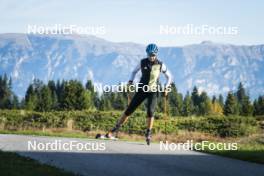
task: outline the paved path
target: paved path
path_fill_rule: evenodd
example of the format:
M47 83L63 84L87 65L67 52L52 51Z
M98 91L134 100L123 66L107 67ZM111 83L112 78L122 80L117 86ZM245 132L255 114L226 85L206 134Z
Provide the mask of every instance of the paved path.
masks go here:
M168 151L160 150L160 144L152 144L150 147L142 143L118 141L108 141L84 139L49 137L26 136L20 135L0 135L0 149L6 151L16 151L21 155L26 156L57 167L82 175L93 176L177 176L233 176L237 175L242 176L264 176L264 165L246 162L192 151L179 150L173 151ZM88 149L96 150L96 151L91 151L84 150L80 151L75 147L71 150L60 150L58 149L53 151L49 145L48 151L45 151L41 148L48 143L55 143L56 141L62 145L70 144L72 142L73 145L78 144L80 148L86 145ZM32 149L28 150L28 142L34 143L41 147L37 151ZM97 150L99 148L103 150Z

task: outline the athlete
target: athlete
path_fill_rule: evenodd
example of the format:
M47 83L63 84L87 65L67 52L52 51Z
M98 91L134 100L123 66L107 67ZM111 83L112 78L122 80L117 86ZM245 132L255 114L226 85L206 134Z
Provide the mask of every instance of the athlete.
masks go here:
M132 86L135 76L140 69L142 74L140 81L137 85L138 87L136 92L128 106L120 118L117 122L114 128L108 132L105 136L106 138L115 139L115 138L112 134L118 131L119 128L126 122L128 118L145 99L147 100L147 129L145 135L147 144L149 145L151 138L151 130L153 126L154 118L154 111L157 103L158 91L160 90L158 87L158 80L161 72L164 74L167 80L165 86L164 93L166 97L172 80L172 77L170 73L165 64L158 60L157 56L158 52L158 48L156 44L149 44L146 48L146 52L148 57L141 60L140 62L133 71L129 80L128 84Z

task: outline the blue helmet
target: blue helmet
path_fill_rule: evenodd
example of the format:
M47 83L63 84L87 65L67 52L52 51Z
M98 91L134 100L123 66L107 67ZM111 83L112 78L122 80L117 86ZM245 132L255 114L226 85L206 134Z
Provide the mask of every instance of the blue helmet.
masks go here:
M153 44L149 44L146 48L146 51L148 55L155 54L155 56L158 52L158 48L157 45L152 43Z

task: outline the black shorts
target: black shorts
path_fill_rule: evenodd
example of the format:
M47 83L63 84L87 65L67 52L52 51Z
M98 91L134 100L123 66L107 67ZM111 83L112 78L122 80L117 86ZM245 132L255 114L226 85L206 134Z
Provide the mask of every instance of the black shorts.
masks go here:
M147 99L147 117L153 117L154 115L155 108L157 103L158 92L147 92L140 91L136 92L127 108L125 111L125 115L129 116L130 115L134 112L139 105L146 99Z

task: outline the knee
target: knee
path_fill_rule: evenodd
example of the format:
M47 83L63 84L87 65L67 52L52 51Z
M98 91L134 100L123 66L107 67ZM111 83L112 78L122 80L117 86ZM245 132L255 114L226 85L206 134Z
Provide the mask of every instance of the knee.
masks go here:
M147 112L147 117L150 118L154 118L154 112L150 111Z
M133 112L128 109L127 108L124 112L125 117L126 116L130 116L132 113Z

